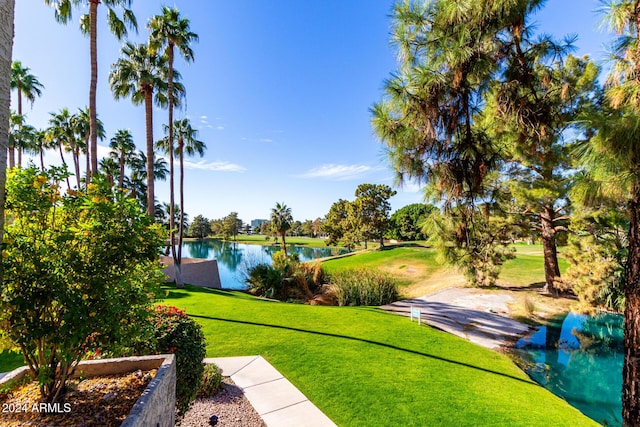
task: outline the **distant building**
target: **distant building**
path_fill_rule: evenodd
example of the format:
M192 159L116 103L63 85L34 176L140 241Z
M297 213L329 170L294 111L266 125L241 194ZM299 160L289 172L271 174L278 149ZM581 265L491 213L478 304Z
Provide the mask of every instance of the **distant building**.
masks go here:
M259 231L263 223L268 222L268 220L264 219L254 219L252 220L251 221L251 227L254 233Z

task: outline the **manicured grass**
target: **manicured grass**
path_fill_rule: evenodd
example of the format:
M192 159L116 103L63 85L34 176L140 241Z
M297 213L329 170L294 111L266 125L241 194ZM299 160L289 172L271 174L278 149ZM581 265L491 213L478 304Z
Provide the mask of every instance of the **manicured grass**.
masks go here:
M8 372L21 366L25 365L24 359L21 353L17 351L13 350L4 350L0 352L0 372Z
M597 425L561 400L534 383L504 355L481 348L451 335L411 322L406 318L372 308L308 306L259 300L239 292L217 291L187 286L184 290L168 288L165 303L183 308L202 324L207 340L207 357L262 355L281 372L324 412L340 426L515 425L549 425L560 426Z
M539 283L545 282L544 267L544 263L542 255L530 255L522 254L518 252L515 259L506 261L499 276L499 280L517 286L530 286ZM558 261L561 273L565 272L569 265L565 258L559 257Z
M312 247L326 247L325 240L316 238L302 237L292 237L294 236L285 238L287 245L305 246ZM272 237L265 241L265 235L259 235L255 234L249 235L241 234L237 236L237 242L242 243L247 243L265 245L270 245L274 243L275 239ZM279 237L277 242L281 242L281 238Z

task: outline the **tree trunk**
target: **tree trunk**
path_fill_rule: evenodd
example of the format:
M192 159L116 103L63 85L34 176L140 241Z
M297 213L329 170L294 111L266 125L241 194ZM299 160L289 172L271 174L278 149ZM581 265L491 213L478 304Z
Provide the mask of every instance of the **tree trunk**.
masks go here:
M543 290L548 293L557 293L555 285L555 280L560 277L560 273L557 255L557 251L555 237L555 228L554 224L555 214L553 207L546 206L541 215L541 235L543 246L544 265L545 277L545 285Z
M62 163L66 170L67 166L64 156L62 144L58 144L60 154ZM70 184L69 178L67 175L66 180L68 188L69 189L71 189Z
M89 140L89 139L88 135L85 138L85 148L86 152L85 161L86 161L85 166L86 167L85 172L85 184L86 186L89 182L91 177L90 164Z
M640 183L636 183L629 203L630 221L628 255L626 270L624 328L624 352L622 401L623 411L623 423L627 426L640 426Z
M9 168L11 168L15 167L15 144L8 144L7 146L8 148L4 151L8 151L9 164Z
M176 287L183 288L184 284L182 280L180 264L181 260L177 256L175 241L175 213L174 209L175 205L174 174L173 129L173 109L174 105L173 100L173 62L174 58L173 45L169 42L168 63L168 92L169 122L168 126L169 130L168 141L168 145L170 169L170 241L173 259L174 259Z
M18 99L18 115L22 116L22 93L20 89L18 89L17 97ZM22 154L22 150L21 147L17 147L18 163L21 167Z
M285 232L284 230L281 234L282 236L283 250L285 254L285 258L287 255L288 257L287 252L286 244L285 235L286 232Z
M182 247L183 237L184 229L183 231L184 219L184 167L183 163L184 155L184 141L179 139L178 143L180 168L180 181L179 185L180 197L180 216L178 246L177 253L177 257L180 264L182 259Z
M90 23L90 55L91 69L90 92L89 106L90 114L90 148L89 150L91 158L91 169L90 176L97 174L98 169L97 146L97 122L96 99L98 71L97 58L97 11L100 0L89 0L90 10L89 9Z
M147 162L146 166L147 170L147 213L151 218L155 218L155 181L154 172L155 156L153 136L153 110L152 99L153 95L152 90L145 90L145 107L146 129L146 150Z
M11 64L12 58L14 11L14 0L0 0L0 129L6 129L0 135L0 242L4 243L3 239L4 221L4 210L6 170L8 135L7 131L9 127ZM2 283L2 272L0 266L0 286Z
M79 164L80 160L79 155L80 157L80 150L74 140L74 142L72 151L72 155L74 164L74 169L76 177L77 189L79 190L81 186L80 166Z
M119 163L119 176L118 185L121 190L124 186L125 163L125 154L121 147Z

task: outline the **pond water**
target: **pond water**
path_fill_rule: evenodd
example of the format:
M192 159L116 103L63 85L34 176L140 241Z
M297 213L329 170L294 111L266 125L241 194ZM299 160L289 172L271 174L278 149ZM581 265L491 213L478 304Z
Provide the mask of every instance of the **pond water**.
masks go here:
M262 262L271 264L273 254L282 248L278 245L262 245L228 242L215 239L207 239L209 240L182 242L183 257L211 259L217 259L221 283L223 288L232 289L246 289L245 274L248 268ZM288 253L297 253L302 261L307 261L319 258L338 255L347 251L339 248L318 248L286 245Z
M518 341L516 355L531 378L555 394L562 397L589 417L604 425L611 426L622 426L621 411L622 370L624 350L623 343L623 319L622 315L602 314L591 316L570 313L563 317L559 318L550 325L541 327L533 334Z

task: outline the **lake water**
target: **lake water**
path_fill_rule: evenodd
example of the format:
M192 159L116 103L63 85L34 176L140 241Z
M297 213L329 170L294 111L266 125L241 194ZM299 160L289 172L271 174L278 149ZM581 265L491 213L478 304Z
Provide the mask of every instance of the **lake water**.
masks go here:
M229 242L213 239L207 240L183 242L182 250L184 257L211 259L217 259L222 288L231 289L245 289L247 286L244 280L247 268L262 262L271 264L273 254L282 248L278 245L271 245L267 246ZM288 253L297 253L302 261L306 261L345 253L347 250L336 248L317 248L287 245Z
M570 313L550 325L541 327L532 335L518 341L516 353L518 358L523 361L525 369L531 378L555 394L562 397L589 417L604 425L611 426L622 426L621 411L622 370L624 350L623 343L623 319L622 315L603 314L592 316Z

